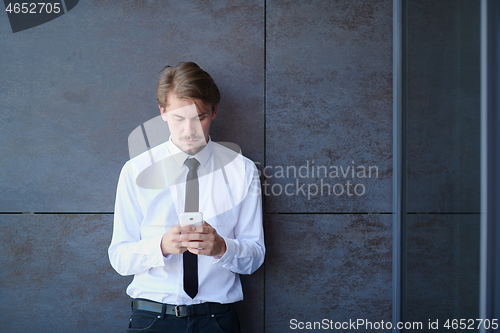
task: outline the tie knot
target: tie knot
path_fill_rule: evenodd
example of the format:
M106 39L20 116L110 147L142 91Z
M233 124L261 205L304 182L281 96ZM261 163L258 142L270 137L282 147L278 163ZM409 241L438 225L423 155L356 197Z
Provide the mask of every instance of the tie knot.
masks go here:
M200 164L196 158L189 158L185 160L184 164L188 167L189 171L196 171L198 168Z

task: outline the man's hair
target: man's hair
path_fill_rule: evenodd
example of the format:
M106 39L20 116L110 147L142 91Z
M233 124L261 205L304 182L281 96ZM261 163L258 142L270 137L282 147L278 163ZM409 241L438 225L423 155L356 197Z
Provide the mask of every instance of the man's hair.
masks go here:
M208 73L203 70L194 62L182 62L173 67L168 65L160 71L160 79L157 88L157 99L158 103L161 107L165 108L167 104L167 95L172 92L176 94L179 99L195 99L200 100L205 104L211 105L213 110L215 106L220 100L220 93L218 88L214 81Z

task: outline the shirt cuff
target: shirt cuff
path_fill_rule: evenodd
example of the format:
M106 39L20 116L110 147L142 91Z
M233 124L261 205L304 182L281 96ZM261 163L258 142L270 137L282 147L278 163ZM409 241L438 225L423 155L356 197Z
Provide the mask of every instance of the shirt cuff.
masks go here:
M163 256L163 254L161 248L161 243L163 235L161 236L154 237L148 240L147 251L150 255L150 261L151 259L150 266L152 267L156 267L165 266L165 260L169 259L171 256L171 254L166 255L168 256Z
M214 263L225 263L230 261L230 259L234 257L236 252L236 246L234 242L234 240L221 236L225 242L226 246L226 250L223 256L222 257L218 256L216 256L212 257L216 260Z

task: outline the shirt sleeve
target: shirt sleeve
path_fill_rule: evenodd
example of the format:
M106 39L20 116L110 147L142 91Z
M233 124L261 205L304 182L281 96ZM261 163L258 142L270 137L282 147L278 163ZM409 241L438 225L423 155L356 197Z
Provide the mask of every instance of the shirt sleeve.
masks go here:
M226 244L226 253L221 257L216 259L214 264L221 265L225 268L235 273L242 274L250 274L257 270L263 263L265 254L265 249L262 218L262 208L261 187L258 172L254 164L250 162L252 166L247 176L247 184L250 184L248 188L246 197L239 204L239 210L238 219L234 231L235 238L222 237Z
M141 208L137 200L136 186L131 163L127 162L124 166L121 171L117 188L114 217L113 234L111 244L108 250L109 259L112 266L120 275L130 275L139 273L147 270L153 267L165 266L165 262L170 256L164 257L161 250L161 242L162 236L158 236L151 238L141 239L141 233L140 228L143 217Z

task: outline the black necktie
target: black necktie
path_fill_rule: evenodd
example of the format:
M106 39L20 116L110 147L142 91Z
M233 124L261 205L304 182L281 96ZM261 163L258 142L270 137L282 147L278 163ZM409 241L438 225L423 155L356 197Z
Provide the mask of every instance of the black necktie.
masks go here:
M199 185L198 181L197 170L200 164L195 158L187 158L184 163L189 169L186 180L185 212L197 212L199 209ZM192 298L194 298L198 292L198 278L197 259L197 255L187 251L183 253L183 262L184 276L183 280L185 292Z

